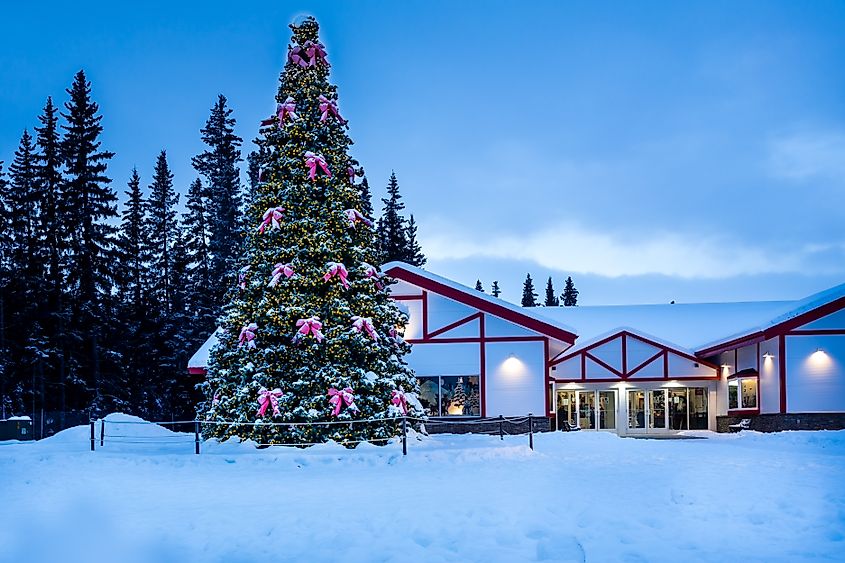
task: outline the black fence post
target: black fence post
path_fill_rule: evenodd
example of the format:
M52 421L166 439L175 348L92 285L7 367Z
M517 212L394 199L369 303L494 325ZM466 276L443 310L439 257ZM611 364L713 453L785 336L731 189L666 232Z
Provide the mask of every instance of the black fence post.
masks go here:
M407 455L407 418L403 416L402 423L402 443L403 455Z
M529 445L531 450L535 449L534 448L534 444L533 421L533 417L532 413L528 413L529 433Z
M101 418L100 446L103 447L104 445L104 438L105 420Z
M95 444L96 440L95 433L95 422L92 418L92 420L90 420L90 448L92 452L95 451Z
M200 442L199 433L200 425L199 421L194 421L195 446L195 454L198 455L200 454Z
M499 428L500 440L503 440L504 434L503 425L504 419L503 415L499 415Z

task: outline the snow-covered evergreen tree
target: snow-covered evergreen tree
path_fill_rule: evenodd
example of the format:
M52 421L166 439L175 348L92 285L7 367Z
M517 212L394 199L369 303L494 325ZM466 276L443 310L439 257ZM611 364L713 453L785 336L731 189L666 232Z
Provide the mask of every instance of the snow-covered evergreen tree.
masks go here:
M413 214L411 214L408 222L406 239L407 239L406 253L404 261L412 265L420 267L424 266L427 260L417 239L417 228Z
M407 320L385 291L388 280L380 276L371 221L361 213L363 201L349 169L347 126L337 107L337 88L328 81L329 67L314 18L309 18L291 26L293 37L277 96L278 112L259 141L271 154L262 171L262 179L245 214L250 227L237 268L238 278L230 290L223 317L220 343L211 353L200 416L210 421L267 421L308 422L361 419L378 419L364 424L293 427L206 425L207 436L252 438L262 443L297 443L381 439L396 435L399 427L394 418L403 410L391 403L394 392L416 393L418 384L402 358L410 349L395 331ZM408 401L411 414L422 415L414 400Z
M498 298L501 293L501 291L497 280L494 280L491 287L491 293L494 297Z
M562 302L563 306L577 306L577 302L579 291L575 288L574 283L570 275L565 282L565 287L561 297Z
M480 280L481 279L477 279L474 290L484 293L484 291L482 283Z

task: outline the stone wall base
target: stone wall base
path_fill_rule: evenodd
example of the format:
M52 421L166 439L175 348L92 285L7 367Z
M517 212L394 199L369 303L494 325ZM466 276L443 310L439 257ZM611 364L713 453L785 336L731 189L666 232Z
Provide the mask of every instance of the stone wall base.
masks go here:
M439 434L443 433L458 434L474 433L479 434L493 434L498 435L500 431L500 422L496 419L450 421L439 419L425 424L426 431L430 434ZM519 422L511 422L505 419L501 424L502 432L506 435L527 434L529 430L529 424L527 419ZM545 417L532 417L533 432L550 432L550 419Z
M774 432L788 430L836 430L845 429L845 413L799 413L797 414L765 414L745 416L717 416L717 432L731 432L730 425L737 424L743 419L750 419L749 430L764 432Z

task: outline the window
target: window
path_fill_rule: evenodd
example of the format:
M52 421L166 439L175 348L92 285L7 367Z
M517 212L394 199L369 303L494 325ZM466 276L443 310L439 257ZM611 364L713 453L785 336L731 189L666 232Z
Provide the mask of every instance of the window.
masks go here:
M758 380L755 376L754 377L740 378L728 381L728 410L741 409L758 409Z
M420 389L419 400L429 416L443 417L450 416L480 416L480 388L478 376L426 376L418 378Z

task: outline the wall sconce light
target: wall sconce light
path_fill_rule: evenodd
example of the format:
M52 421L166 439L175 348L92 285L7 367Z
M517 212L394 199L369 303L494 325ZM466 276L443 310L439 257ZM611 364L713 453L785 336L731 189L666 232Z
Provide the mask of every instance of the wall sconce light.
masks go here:
M764 353L762 357L765 359L770 360L774 358L774 354L768 351Z
M507 358L512 359L516 357L514 353L512 351Z
M728 369L732 366L729 364L722 364L720 367L724 369Z

